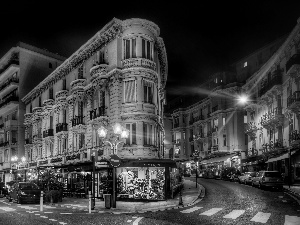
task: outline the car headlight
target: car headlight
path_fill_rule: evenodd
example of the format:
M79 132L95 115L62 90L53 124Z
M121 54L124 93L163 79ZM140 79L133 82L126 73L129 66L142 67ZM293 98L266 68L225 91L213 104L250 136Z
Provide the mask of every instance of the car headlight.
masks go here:
M26 193L22 191L21 190L20 195L26 195Z

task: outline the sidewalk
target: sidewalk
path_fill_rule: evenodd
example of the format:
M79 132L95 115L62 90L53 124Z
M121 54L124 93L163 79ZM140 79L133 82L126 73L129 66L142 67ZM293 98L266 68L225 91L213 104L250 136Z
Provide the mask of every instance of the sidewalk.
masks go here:
M289 193L290 193L294 196L300 200L300 184L298 184L294 185L296 184L292 185L289 187L288 185L284 185L283 187L285 190L286 191Z
M105 206L105 202L98 199L96 199L95 208L92 212L107 213L112 213L116 214L125 213L142 213L148 211L156 211L160 210L162 211L168 209L179 208L188 206L196 204L200 200L196 200L205 196L205 190L203 186L199 184L197 185L198 187L196 189L196 184L194 181L184 180L184 188L182 191L182 199L183 205L179 206L179 198L178 194L174 199L169 199L164 201L150 202L140 202L118 201L116 203L116 208L106 209ZM63 198L63 202L56 203L53 205L86 211L88 211L88 204L89 200L84 198Z

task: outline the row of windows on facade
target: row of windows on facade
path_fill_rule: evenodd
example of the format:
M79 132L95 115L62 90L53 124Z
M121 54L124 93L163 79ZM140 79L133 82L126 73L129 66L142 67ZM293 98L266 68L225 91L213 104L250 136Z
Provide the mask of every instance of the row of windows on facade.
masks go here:
M159 141L159 137L158 135L157 128L154 124L143 123L143 129L142 133L143 145L146 146L148 145L153 146L151 145L157 146ZM130 134L128 138L126 138L125 143L127 145L136 145L137 143L137 136L140 136L137 132L136 123L131 123L129 124L125 124L126 129L130 130ZM85 134L73 134L73 149L71 150L76 151L85 148ZM68 141L66 138L64 139L58 139L58 143L57 154L61 154L67 151ZM101 147L102 143L102 141L99 137L97 133L97 130L93 130L93 136L92 134L93 142L93 147ZM51 153L53 152L53 144L50 143L46 149ZM29 152L29 159L32 160L34 150L32 148ZM37 157L41 157L42 155L42 148L39 148L37 153Z
M2 144L6 142L11 142L11 144L15 144L17 143L18 135L17 137L18 132L15 130L8 130L10 131L6 131L5 134L0 134L0 144Z
M127 103L136 102L137 96L136 98L137 93L136 88L136 81L134 80L130 80L128 81L124 81L124 102ZM153 103L154 84L155 83L147 81L142 82L144 83L143 87L144 101L146 103ZM99 91L94 95L93 96L92 107L95 108L99 107L104 106L105 102L105 91ZM53 92L53 87L49 87L49 99L54 99ZM42 98L40 95L38 106L41 107L42 105ZM32 111L32 104L30 104L29 109L31 113ZM62 89L65 90L65 87Z
M135 58L137 57L137 40L136 38L132 38L130 39L124 39L123 41L124 51L124 55L123 57L124 59ZM153 61L153 43L150 41L142 38L142 58L148 59Z

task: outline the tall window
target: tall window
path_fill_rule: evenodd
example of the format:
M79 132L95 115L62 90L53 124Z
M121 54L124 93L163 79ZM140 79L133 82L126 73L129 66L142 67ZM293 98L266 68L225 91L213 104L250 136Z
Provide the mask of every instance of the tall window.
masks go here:
M223 134L223 146L227 146L227 139L226 134Z
M79 149L83 148L85 144L85 134L81 133L80 135L79 133Z
M17 143L17 131L16 130L12 130L11 132L12 136L12 143Z
M9 160L9 153L7 149L4 151L4 162L8 162Z
M125 103L134 102L136 101L136 85L135 80L127 80L129 81L124 81L124 89Z
M49 99L53 99L53 87L50 87L49 90Z
M143 133L144 145L153 145L153 138L154 140L153 133L154 135L153 129L153 125L145 123L143 123Z
M136 58L136 39L134 38L130 39L127 39L123 40L124 52L124 59L135 58Z
M145 59L153 60L153 51L152 53L153 46L152 42L151 42L148 40L142 38L142 58L147 58Z
M126 130L127 128L130 132L130 135L129 136L126 140L126 143L127 145L136 144L136 123L130 123L132 124L128 124L124 125L126 126Z
M65 78L62 80L63 82L62 90L66 90L66 78Z
M43 106L42 105L42 100L40 95L39 97L39 107Z
M147 103L153 103L153 94L154 84L151 82L145 80L143 81L144 85L144 102Z

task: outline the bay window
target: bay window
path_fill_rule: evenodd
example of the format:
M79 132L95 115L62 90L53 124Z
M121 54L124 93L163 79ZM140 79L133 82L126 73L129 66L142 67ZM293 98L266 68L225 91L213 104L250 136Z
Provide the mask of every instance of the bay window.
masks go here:
M147 58L145 59L153 60L153 43L150 41L143 38L142 39L142 58Z
M134 38L130 38L132 39L124 39L123 41L124 55L124 59L135 58L136 58L136 39Z
M131 123L129 124L125 124L126 129L128 129L130 131L129 136L130 137L126 138L126 145L132 145L137 144L136 139L136 123Z
M126 80L128 81L124 81L124 101L125 103L136 102L136 81L134 80Z
M144 92L144 102L147 103L153 103L153 97L154 83L149 81L143 80Z

